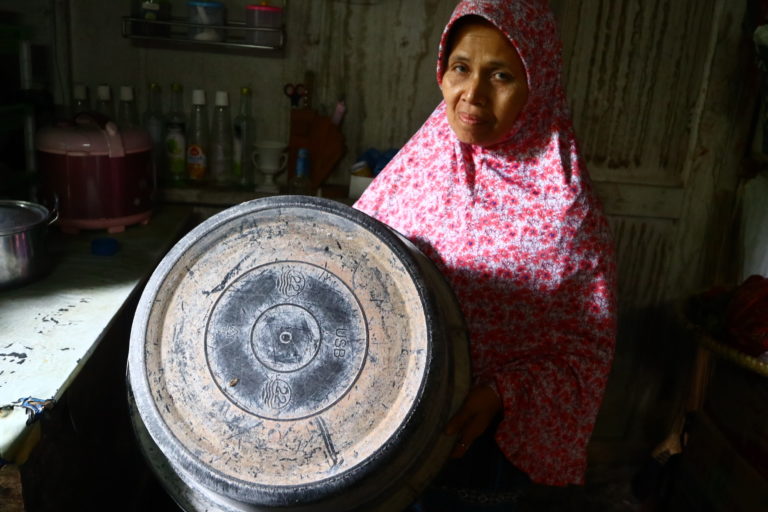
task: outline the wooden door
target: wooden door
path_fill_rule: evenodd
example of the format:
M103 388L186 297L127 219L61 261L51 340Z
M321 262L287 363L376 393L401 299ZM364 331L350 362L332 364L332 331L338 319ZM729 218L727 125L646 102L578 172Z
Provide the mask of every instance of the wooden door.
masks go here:
M728 237L738 176L751 122L754 99L748 33L743 25L748 3L719 0L672 0L572 2L553 0L564 45L565 81L579 140L597 190L607 210L618 250L620 281L620 326L614 367L591 446L592 467L594 471L643 457L664 437L685 395L693 347L675 326L675 305L690 295L712 285L726 266L722 245Z

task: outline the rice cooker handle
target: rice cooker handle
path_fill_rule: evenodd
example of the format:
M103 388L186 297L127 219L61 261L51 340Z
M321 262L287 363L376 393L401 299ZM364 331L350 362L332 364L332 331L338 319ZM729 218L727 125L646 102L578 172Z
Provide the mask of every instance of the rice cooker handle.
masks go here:
M106 138L110 158L116 158L125 156L125 154L122 136L116 123L106 116L96 112L82 112L75 117L75 123L79 125L97 125Z

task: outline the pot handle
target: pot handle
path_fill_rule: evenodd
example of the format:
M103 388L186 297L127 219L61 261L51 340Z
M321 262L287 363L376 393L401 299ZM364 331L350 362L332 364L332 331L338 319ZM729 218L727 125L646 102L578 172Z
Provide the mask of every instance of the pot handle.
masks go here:
M59 219L59 199L58 194L54 193L53 196L54 200L54 204L52 209L49 214L48 226L50 226Z

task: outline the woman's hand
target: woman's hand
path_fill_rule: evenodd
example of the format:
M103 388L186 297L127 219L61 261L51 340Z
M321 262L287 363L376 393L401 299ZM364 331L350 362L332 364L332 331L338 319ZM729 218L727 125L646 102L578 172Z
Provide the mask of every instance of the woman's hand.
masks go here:
M447 425L444 433L451 436L457 435L457 441L451 454L452 459L462 457L472 444L488 427L502 406L502 401L494 388L487 384L482 384L471 389L460 409Z

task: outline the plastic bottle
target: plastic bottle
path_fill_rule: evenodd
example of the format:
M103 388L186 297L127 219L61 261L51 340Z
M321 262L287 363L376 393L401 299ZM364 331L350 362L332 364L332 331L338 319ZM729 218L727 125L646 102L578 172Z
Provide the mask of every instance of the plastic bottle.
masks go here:
M164 145L164 132L165 122L162 111L162 89L160 84L154 82L149 84L148 101L146 110L143 115L142 122L145 129L149 132L153 147L153 163L155 171L155 176L158 180L160 172L163 167Z
M252 115L252 96L251 89L243 86L240 90L240 97L239 112L233 122L233 172L235 181L241 185L250 188L255 182L255 171L253 162L250 156L255 139L255 119Z
M189 120L189 126L187 136L187 175L190 180L197 182L201 182L206 179L208 168L208 151L209 133L208 120L205 91L200 89L194 89L192 97L192 108Z
M122 85L120 89L117 120L119 127L137 127L139 124L138 111L134 96L134 91L132 86Z
M294 177L290 180L288 189L290 194L301 195L312 195L310 172L311 168L309 150L306 148L300 148L298 151Z
M165 145L165 164L167 184L172 186L184 184L186 180L186 117L183 111L182 103L183 99L183 87L175 82L171 87L170 107L166 118Z
M97 96L96 111L111 119L115 118L113 102L112 101L110 85L105 84L101 84L97 86Z
M215 104L212 120L209 156L209 166L211 179L214 184L221 186L229 186L233 184L233 130L229 104L229 99L227 91L216 91Z
M88 92L86 84L78 83L74 84L73 93L72 113L75 115L82 112L89 111L91 108Z

